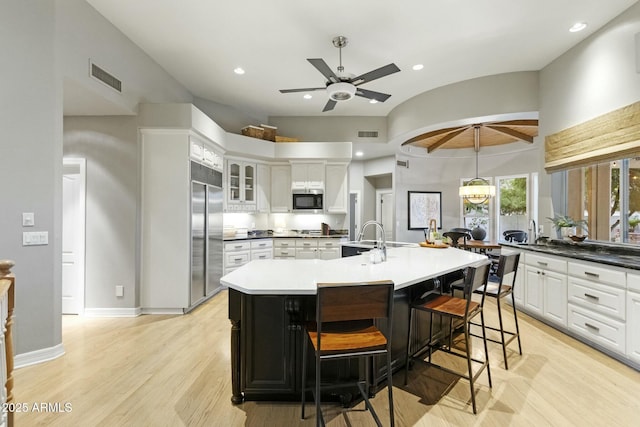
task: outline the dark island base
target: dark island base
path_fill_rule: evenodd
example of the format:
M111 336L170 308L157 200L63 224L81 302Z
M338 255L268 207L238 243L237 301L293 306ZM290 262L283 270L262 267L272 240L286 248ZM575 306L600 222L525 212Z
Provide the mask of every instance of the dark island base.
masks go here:
M314 319L315 313L315 295L250 295L229 289L229 318L232 324L231 337L232 403L237 404L245 400L300 401L301 389L303 322ZM392 372L404 368L409 322L409 303L429 290L439 292L439 280L429 280L395 292L392 334ZM323 363L322 377L324 382L342 382L364 377L364 361L355 359ZM420 311L414 318L413 335L411 339L412 351L427 344L429 336L429 315ZM386 369L384 358L378 357L371 366L373 382L376 386L383 380ZM448 331L448 324L442 324L440 317L434 317L434 339L443 338ZM344 401L349 394L357 397L357 392L350 393L347 389L343 394L323 395L323 400ZM314 359L307 360L308 384L313 384L315 376ZM372 394L378 391L373 386Z

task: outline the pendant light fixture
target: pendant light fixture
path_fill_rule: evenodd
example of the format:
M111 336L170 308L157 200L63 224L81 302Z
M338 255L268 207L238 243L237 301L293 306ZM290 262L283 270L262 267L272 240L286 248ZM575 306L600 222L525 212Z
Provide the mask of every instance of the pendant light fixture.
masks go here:
M476 177L465 184L459 187L459 196L461 197L470 203L475 204L482 204L490 198L495 196L496 192L496 186L490 185L488 181L478 176L478 157L480 146L479 138L480 136L480 125L478 124L474 126L474 148L476 155Z

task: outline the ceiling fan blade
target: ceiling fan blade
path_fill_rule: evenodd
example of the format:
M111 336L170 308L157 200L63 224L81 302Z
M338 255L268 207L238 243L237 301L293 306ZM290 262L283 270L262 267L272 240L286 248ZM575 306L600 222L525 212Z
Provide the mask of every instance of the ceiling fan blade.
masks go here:
M326 90L326 87L321 87L317 88L309 88L289 89L284 89L278 90L282 93L288 93L301 92L305 92L321 90Z
M374 99L379 102L385 102L391 95L378 92L364 89L360 88L357 88L355 95L370 99Z
M377 69L353 78L348 81L355 85L358 85L372 81L400 71L400 69L393 63L384 66Z
M322 112L326 112L334 109L334 108L337 103L338 102L330 99L326 104L322 111Z
M324 75L326 79L332 82L339 82L340 80L326 63L323 59L319 58L313 59L307 59L317 70Z

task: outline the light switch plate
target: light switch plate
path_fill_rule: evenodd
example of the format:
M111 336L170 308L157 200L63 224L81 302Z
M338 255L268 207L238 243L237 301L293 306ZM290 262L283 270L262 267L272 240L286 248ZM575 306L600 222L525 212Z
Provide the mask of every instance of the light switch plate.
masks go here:
M23 246L47 245L48 245L48 231L42 231L40 232L23 232Z
M31 227L35 225L34 214L35 213L29 212L24 212L26 213L22 213L22 226L25 227Z

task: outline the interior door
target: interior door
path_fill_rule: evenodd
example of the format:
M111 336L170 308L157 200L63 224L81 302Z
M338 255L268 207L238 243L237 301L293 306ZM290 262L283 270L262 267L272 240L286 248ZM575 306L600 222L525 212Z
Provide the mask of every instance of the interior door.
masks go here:
M82 314L84 310L85 264L84 246L85 236L85 159L65 159L63 169L63 217L62 240L62 314Z
M394 196L392 192L380 192L379 195L379 209L377 210L379 213L378 221L382 224L385 232L385 239L389 241L393 240L394 232L394 222L393 218L394 206Z

